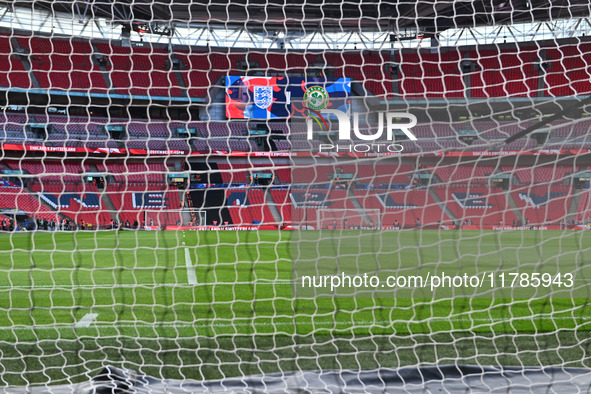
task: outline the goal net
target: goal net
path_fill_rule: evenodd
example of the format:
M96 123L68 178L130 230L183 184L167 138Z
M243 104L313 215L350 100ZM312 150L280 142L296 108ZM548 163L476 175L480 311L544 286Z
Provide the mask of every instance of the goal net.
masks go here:
M207 212L203 210L191 209L186 209L176 210L169 209L165 210L149 210L145 212L145 219L144 226L152 230L159 230L174 229L192 227L206 226L207 222Z
M588 2L573 1L339 2L208 2L176 1L80 2L0 2L0 390L69 392L117 391L380 392L441 391L445 392L532 391L580 392L591 387L590 237L591 205L591 37ZM134 231L87 231L114 228L114 223Z
M318 230L326 229L329 230L360 230L367 229L374 230L381 229L381 224L380 211L377 209L368 209L361 208L357 209L319 209L317 215L318 222L317 227Z

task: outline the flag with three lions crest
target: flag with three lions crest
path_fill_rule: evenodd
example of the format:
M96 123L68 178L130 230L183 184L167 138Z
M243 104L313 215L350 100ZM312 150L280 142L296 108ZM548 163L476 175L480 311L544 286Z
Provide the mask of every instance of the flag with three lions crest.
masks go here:
M256 106L262 109L267 109L272 104L273 100L273 87L269 86L254 86L254 102Z
M307 89L314 86L320 86L329 96L329 101L326 108L340 110L345 113L349 113L349 96L351 92L351 82L349 78L299 77L234 76L226 76L226 115L228 119L283 119L301 115L304 108L303 98Z

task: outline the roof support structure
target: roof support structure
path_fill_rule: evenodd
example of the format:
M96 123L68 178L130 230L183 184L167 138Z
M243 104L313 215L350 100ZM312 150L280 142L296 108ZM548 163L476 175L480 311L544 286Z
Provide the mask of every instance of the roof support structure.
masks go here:
M467 26L446 29L436 33L425 34L420 27L402 27L398 30L389 30L399 25L390 23L386 29L364 30L322 26L306 29L303 24L298 30L284 25L271 30L268 26L222 23L194 23L168 22L175 32L173 36L164 38L160 35L131 33L131 40L179 45L258 49L262 50L287 48L295 50L370 50L416 48L431 48L434 42L430 37L436 37L436 46L432 49L470 45L500 44L512 42L529 42L541 40L591 36L591 21L589 17L558 19L537 22L475 27ZM80 0L73 1L71 14L57 11L45 5L39 8L16 7L12 4L0 1L0 29L11 31L36 31L42 34L52 34L56 36L98 38L120 40L121 24L133 22L134 10L125 0L110 4L103 2L89 6L88 2ZM113 13L110 19L96 16L109 11Z

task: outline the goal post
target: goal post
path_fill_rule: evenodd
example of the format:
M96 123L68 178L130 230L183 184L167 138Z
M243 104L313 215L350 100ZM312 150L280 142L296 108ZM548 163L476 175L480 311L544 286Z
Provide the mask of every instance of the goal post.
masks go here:
M208 211L190 208L175 210L146 210L145 217L144 227L154 230L156 229L160 229L164 230L168 228L183 227L189 227L206 226L207 212Z
M105 3L100 1L22 2L0 1L0 259L0 392L57 392L222 392L489 392L527 391L586 392L591 385L591 162L591 24L589 4L580 0L476 1L370 1L362 2L311 1L304 6L297 1L221 2L143 0ZM86 389L72 386L104 373L92 383L117 386ZM154 231L81 231L106 227ZM32 217L31 232L16 233ZM557 386L558 381L582 387Z
M317 213L317 229L321 230L325 229L330 230L342 230L373 229L381 229L381 213L379 209L367 209L363 208L355 209L334 209L320 208Z

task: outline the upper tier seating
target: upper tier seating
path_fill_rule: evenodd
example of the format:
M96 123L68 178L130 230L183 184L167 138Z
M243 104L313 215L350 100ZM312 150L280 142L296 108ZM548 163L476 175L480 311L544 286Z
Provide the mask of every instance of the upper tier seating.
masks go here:
M29 88L34 86L20 58L15 55L22 48L21 54L31 66L32 72L41 88L48 89L100 92L105 93L111 89L122 94L184 97L206 97L213 87L224 88L226 75L246 75L243 64L248 64L248 75L304 75L310 69L321 70L326 76L351 78L357 82L361 82L366 94L390 98L463 98L558 96L583 95L591 93L591 81L588 66L591 62L591 43L521 44L519 48L515 46L482 46L477 49L443 48L435 54L428 49L406 49L398 51L393 55L389 51L332 51L317 53L270 51L231 52L221 49L174 49L170 54L166 47L146 43L129 47L90 40L16 36L18 47L6 36L0 36L0 86ZM541 71L539 66L542 54L549 67ZM474 64L469 71L462 70L462 61ZM175 70L169 65L177 59L183 66ZM107 61L100 67L97 58L105 55ZM389 64L399 65L397 73L392 73Z

